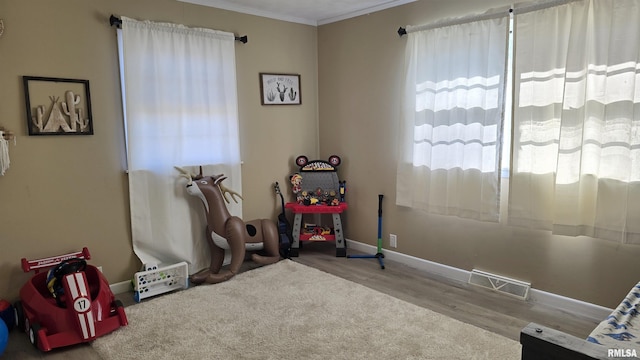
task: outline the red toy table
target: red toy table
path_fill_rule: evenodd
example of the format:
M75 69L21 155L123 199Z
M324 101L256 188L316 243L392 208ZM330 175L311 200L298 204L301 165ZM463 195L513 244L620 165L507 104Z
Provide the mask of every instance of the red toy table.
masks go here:
M344 237L342 229L340 214L348 208L347 203L343 202L336 206L320 205L306 205L290 202L285 205L285 208L289 209L294 213L293 236L293 241L291 247L290 255L294 257L298 257L299 251L300 241L335 241L336 245L336 257L346 257L346 250ZM308 234L302 233L302 220L303 214L331 214L333 222L333 234L324 234L320 233Z

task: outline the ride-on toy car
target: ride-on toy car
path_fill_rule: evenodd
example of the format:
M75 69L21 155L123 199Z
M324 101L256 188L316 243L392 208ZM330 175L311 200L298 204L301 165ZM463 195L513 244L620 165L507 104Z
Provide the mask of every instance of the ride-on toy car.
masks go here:
M106 279L97 267L85 263L91 256L86 246L82 251L48 258L33 260L22 259L22 268L26 273L34 269L36 274L20 289L20 299L14 305L16 327L23 330L28 334L30 342L39 349L46 352L56 348L90 341L128 324L123 304L115 298ZM49 271L39 272L43 269L50 269Z

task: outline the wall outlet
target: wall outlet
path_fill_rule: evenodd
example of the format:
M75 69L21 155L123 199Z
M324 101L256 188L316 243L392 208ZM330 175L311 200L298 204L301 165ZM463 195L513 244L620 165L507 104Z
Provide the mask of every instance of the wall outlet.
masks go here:
M397 248L397 235L393 234L391 234L390 233L389 238L390 247L395 248Z

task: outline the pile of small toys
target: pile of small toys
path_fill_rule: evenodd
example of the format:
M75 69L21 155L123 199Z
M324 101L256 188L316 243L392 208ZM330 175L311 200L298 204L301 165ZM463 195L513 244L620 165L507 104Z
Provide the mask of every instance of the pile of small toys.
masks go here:
M307 206L312 205L338 206L340 203L345 201L346 185L346 181L338 181L335 174L336 170L336 166L340 165L341 160L338 156L332 155L328 161L316 160L309 162L306 156L299 156L296 160L296 164L300 166L300 172L294 174L289 178L292 185L292 191L296 198L296 202ZM323 186L313 186L320 183Z

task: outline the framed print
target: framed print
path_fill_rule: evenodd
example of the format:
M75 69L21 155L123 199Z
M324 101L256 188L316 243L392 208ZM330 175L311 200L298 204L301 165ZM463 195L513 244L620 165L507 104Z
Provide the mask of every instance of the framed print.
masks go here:
M91 110L89 80L83 80L43 77L23 76L28 131L30 135L93 135L93 124Z
M301 105L301 80L299 74L284 74L260 73L260 83L261 105Z

